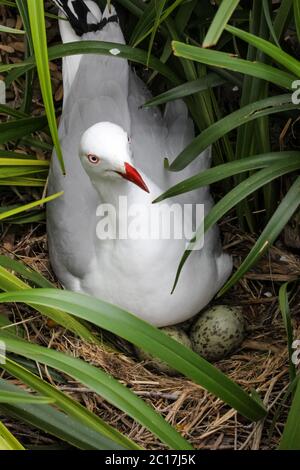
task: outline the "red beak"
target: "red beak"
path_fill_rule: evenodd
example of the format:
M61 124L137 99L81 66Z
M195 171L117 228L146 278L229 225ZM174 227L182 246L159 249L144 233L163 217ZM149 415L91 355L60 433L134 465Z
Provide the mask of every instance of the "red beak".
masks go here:
M118 172L125 179L135 184L145 191L149 193L150 192L146 184L137 170L128 163L126 161L125 166L125 173Z

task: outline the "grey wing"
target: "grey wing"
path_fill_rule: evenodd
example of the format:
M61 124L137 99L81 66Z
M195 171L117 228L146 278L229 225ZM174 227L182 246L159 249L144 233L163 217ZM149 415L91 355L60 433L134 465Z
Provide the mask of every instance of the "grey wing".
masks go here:
M170 157L170 163L181 153L183 149L189 145L195 136L194 124L192 120L189 116L187 107L182 100L178 100L167 103L164 116L168 131L166 144ZM172 172L172 184L175 184L205 170L211 166L211 146L204 151L190 164L184 169L178 172ZM201 202L210 206L212 202L208 187L204 187L193 191L193 192L184 194L180 196L184 202Z
M194 137L194 128L192 120L188 116L188 112L185 104L181 99L167 104L164 117L168 128L167 146L172 157L177 157L180 152L188 145ZM211 261L215 263L216 269L216 277L215 282L217 288L220 288L228 277L232 268L232 261L230 256L223 253L219 232L219 228L216 224L209 231L205 233L204 242L204 255L210 257ZM204 151L189 165L182 171L175 173L175 178L176 182L181 181L205 170L211 166L211 146ZM199 203L204 204L204 213L206 216L214 204L209 187L203 187L188 193L178 196L182 203L194 204ZM198 251L198 256L200 257L199 261L201 262L202 251Z
M49 203L47 207L47 224L50 259L57 276L66 287L76 289L76 279L84 276L86 267L94 256L92 233L89 229L92 225L95 215L98 200L97 195L88 177L82 168L78 155L78 147L83 125L78 112L78 106L76 103L70 113L64 116L60 129L62 151L65 158L66 176L63 176L54 151L49 177L48 193L52 194L64 190L63 196ZM68 128L72 124L72 133L65 133L65 125L69 118Z
M123 126L126 130L130 132L130 118L127 101L128 89L128 65L126 60L111 57L86 55L82 57L79 68L67 98L60 124L59 132L66 170L66 176L62 175L55 153L53 155L49 177L48 193L51 194L63 190L65 195L47 205L47 220L50 258L55 271L60 279L67 288L77 289L78 279L84 276L95 255L94 250L94 239L96 218L95 216L99 198L88 177L82 168L78 154L80 139L84 131L97 122L110 121Z
M147 100L151 98L151 94L142 81L131 71L129 78L129 97L128 99L131 117L131 123L133 150L137 166L153 179L163 191L183 180L209 167L211 163L211 148L206 150L184 170L179 172L170 172L164 168L164 158L167 157L170 162L189 144L194 137L194 126L192 121L189 117L187 108L184 102L180 100L167 104L163 117L158 107L150 108L143 108L142 106ZM184 201L194 199L209 199L209 195L207 187L193 192L193 196L190 192L187 197L183 195L177 197L178 201Z
M159 108L143 108L142 106L151 96L143 81L131 70L129 76L129 89L128 102L131 119L131 135L133 156L136 167L146 175L160 188L167 188L169 175L164 170L163 163L165 155L165 141L167 134L167 130L160 112Z

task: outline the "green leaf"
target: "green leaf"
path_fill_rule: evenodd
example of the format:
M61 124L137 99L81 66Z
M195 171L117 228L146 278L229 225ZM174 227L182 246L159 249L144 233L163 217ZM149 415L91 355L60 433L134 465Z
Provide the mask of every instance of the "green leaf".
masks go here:
M45 221L45 211L33 210L35 211L30 211L28 214L22 215L17 216L9 219L9 224L19 224L34 223L38 223L44 221ZM1 186L2 182L0 179L0 184Z
M300 77L300 65L299 61L292 56L282 50L282 49L268 41L252 34L232 26L227 26L226 29L227 31L243 40L257 48L264 53L272 58L276 62L284 67L288 70L296 75L296 77ZM292 81L297 78L291 78ZM289 87L286 88L291 88L291 82Z
M190 0L188 4L183 3L178 10L175 17L175 26L179 34L182 34L188 24L190 18L193 14L193 11L198 0ZM170 30L168 35L169 36L166 42L162 52L160 56L160 60L164 63L166 63L172 54L171 39L175 39L178 37L174 37ZM148 84L151 83L158 73L154 70L147 82ZM170 18L166 18L166 25L168 29L169 23ZM170 6L174 5L174 3Z
M279 292L279 304L281 313L285 328L287 337L288 349L289 359L289 363L290 383L294 380L296 376L296 369L295 365L292 360L293 350L292 346L293 340L293 329L291 319L289 304L289 298L287 290L290 283L286 282L280 287Z
M231 209L251 194L271 181L283 175L294 171L300 168L300 159L295 157L292 161L280 161L264 169L257 172L242 182L228 193L213 207L205 218L203 223L198 227L195 235L189 244L180 261L176 275L172 292L173 292L177 284L182 269L187 259L192 252L192 244L197 240L223 216ZM297 185L295 182L286 197L284 198L279 207L265 228L251 252L235 274L230 279L221 290L218 295L218 298L241 277L258 259L271 245L291 216L295 210L295 204L299 203L300 177Z
M9 167L1 168L1 179L8 178L13 178L17 176L25 176L37 174L38 175L45 175L45 182L47 175L48 172L44 170L41 170L29 167L25 168L20 166L21 167Z
M239 3L239 0L226 0L221 2L217 12L212 21L209 28L202 45L203 49L209 47L216 45L224 30L224 29L232 15L234 11Z
M245 106L216 122L206 129L189 144L173 162L170 166L170 170L175 171L179 171L185 168L190 163L203 151L211 144L215 142L220 138L232 130L260 117L283 111L296 109L292 101L290 93L260 100Z
M294 18L297 32L298 40L299 42L300 40L300 5L299 1L295 0L293 0Z
M8 6L14 8L18 8L19 10L19 6L18 4L23 0L17 0L13 1L7 0L0 0L0 4ZM61 17L47 12L45 12L45 17L51 18L54 19L61 19L66 21L66 19L65 17ZM26 1L28 0L24 0L22 1Z
M47 151L52 152L53 148L53 145L46 142L30 136L26 136L21 139L20 144L43 150L43 151Z
M119 4L120 4L135 16L140 17L142 14L146 6L144 3L139 0L117 0ZM102 0L100 1L104 2L107 0Z
M122 44L110 42L94 41L87 41L72 42L71 43L52 46L48 49L49 60L54 60L71 55L86 54L99 54L111 56L110 49L117 49L121 51L115 58L124 58L129 60L147 66L147 52L141 49L135 48ZM170 68L155 57L151 56L148 63L149 67L157 71L175 85L180 85L180 80ZM22 63L17 65L16 69L5 80L8 85L29 70L35 67L35 61L33 57L30 57ZM13 64L13 66L7 65L0 65L0 73L9 69L6 68L12 69L17 64Z
M26 33L26 43L25 56L26 58L31 55L34 55L34 50L31 31L28 10L28 2L25 0L16 0L16 4L18 8ZM22 107L22 111L29 113L31 109L32 105L33 91L34 88L35 70L31 70L26 73L24 91Z
M29 117L28 115L24 113L9 106L2 104L0 104L0 114L2 114L10 116L17 118L24 118Z
M25 393L10 392L2 391L0 388L0 403L13 404L19 403L28 404L42 404L53 403L54 401L53 399L46 397L39 396L27 394Z
M172 339L158 329L137 317L117 307L95 298L73 292L63 291L52 289L33 289L35 290L0 295L0 302L25 302L32 305L38 304L54 308L60 308L78 317L91 322L100 327L120 336L162 360L229 404L249 419L256 420L261 418L266 412L255 402L236 384L220 371L198 355Z
M55 322L61 325L87 341L92 342L98 343L98 341L87 328L71 316L61 311L54 309L43 308L42 306L36 306L32 308L34 308L42 314L45 315ZM5 291L26 290L30 287L27 284L17 277L5 269L0 265L0 289Z
M274 29L276 36L280 39L283 34L285 26L286 25L287 25L291 16L291 12L293 4L293 1L298 1L296 0L281 0L274 22Z
M15 438L1 421L0 422L0 451L3 450L25 450L24 448L19 441Z
M155 18L154 22L149 43L147 59L147 65L148 65L155 37L156 34L160 23L162 13L165 6L167 0L154 0L155 12Z
M103 443L107 447L107 439L111 440L114 444L114 447L119 446L134 450L140 449L140 447L104 421L79 403L74 400L67 395L30 372L15 362L8 359L3 366L4 369L14 376L25 383L33 389L45 395L47 399L55 402L56 407L58 407L68 415L77 420L77 427L86 426L90 429L97 432L99 436L99 443L101 446L101 440L104 435L106 438Z
M23 153L16 152L12 151L8 151L1 148L0 149L0 157L22 159L36 159L34 156Z
M0 0L0 4L5 5L11 7L16 7L15 3L13 2L15 1L4 0Z
M0 409L2 413L26 424L42 430L71 445L83 450L117 450L119 446L114 443L89 427L82 424L79 425L79 421L49 405L36 405L23 404L5 405L1 404ZM0 378L0 389L10 392L16 392L20 389L7 381Z
M33 159L35 160L27 159L7 158L0 158L0 166L22 166L22 167L26 166L30 166L35 167L37 166L45 168L45 167L49 168L49 163L48 161Z
M7 121L9 122L4 122L0 124L0 144L3 144L7 142L12 140L16 140L22 137L44 128L47 124L47 119L44 115L43 117L33 117Z
M297 386L296 389L291 407L289 411L288 417L280 443L279 450L300 450L300 422L299 418L300 414L300 381L298 376Z
M28 42L29 49L31 54L35 53L34 52L32 37L31 32L30 23L28 11L28 2L25 0L16 0L16 5L18 9L20 16L21 16L25 31L26 31L26 38Z
M266 21L272 38L275 44L280 48L280 44L278 40L273 26L270 10L270 5L269 0L264 0L262 1L263 7L263 9Z
M293 82L297 77L266 64L258 62L252 62L248 60L241 59L232 54L201 48L194 46L188 45L173 40L172 45L175 56L181 57L208 65L227 69L266 80L279 86L280 87L290 90ZM226 30L231 31L231 27L227 26ZM270 43L271 46L276 47Z
M57 193L47 197L19 207L10 210L0 214L0 221L4 219L6 219L12 216L23 212L51 201L59 197L63 194L63 190L62 192Z
M165 5L166 1L164 0L152 0L148 5L145 10L143 14L140 18L131 36L129 44L135 47L139 44L150 34L154 37L155 34L158 28L171 14L177 7L185 1L183 0L175 0L169 7L162 11ZM152 40L150 38L150 43Z
M276 162L291 160L294 158L300 157L300 153L296 151L272 152L249 157L219 165L199 173L182 181L170 188L165 192L153 201L153 203L161 202L162 200L179 195L216 182L240 173L262 168L269 166Z
M165 103L171 101L185 97L208 89L214 87L219 86L227 82L218 75L214 73L210 73L205 76L201 78L190 81L169 90L157 96L146 102L143 106L148 107L160 105Z
M45 182L48 174L48 170L41 170L37 168L29 167L7 167L1 168L1 180L9 179L12 178L12 179L16 177L17 176L23 176L26 178L33 175L38 177L37 178L32 178L36 180L38 179L42 179L41 177L45 177L43 178Z
M291 394L293 395L298 382L298 378L296 375L296 377L288 386L284 394L276 408L274 412L271 424L268 431L268 441L270 442L277 424L279 422L280 416L283 410L283 409L287 404L287 402Z
M0 332L0 337L5 341L7 350L32 359L43 364L47 365L67 374L101 396L106 400L132 417L152 432L172 449L184 450L193 449L191 445L155 411L141 399L137 397L134 393L105 372L98 368L66 354L20 340L4 334ZM50 288L47 292L53 291ZM60 294L64 294L61 290Z
M3 25L0 25L0 31L1 33L14 34L25 34L25 31L13 28L7 27Z
M33 270L25 264L11 258L7 256L0 255L0 266L15 272L19 274L24 278L34 283L37 287L50 288L56 287L54 285L38 272Z
M278 207L266 226L250 252L239 268L227 282L224 287L220 291L218 296L220 296L239 280L258 260L273 243L296 210L299 204L300 196L300 178L298 178L292 186ZM289 171L294 171L291 167ZM268 170L260 170L264 172Z
M8 178L4 179L0 179L0 186L11 186L40 187L44 187L46 182L46 177L45 179L31 178ZM9 223L11 223L13 219L9 218Z
M52 95L52 88L48 60L48 55L46 31L44 13L44 4L43 0L36 0L33 2L28 2L28 10L31 28L32 38L41 90L49 126L50 131L62 171L65 171L62 153L59 140L56 122L55 110Z

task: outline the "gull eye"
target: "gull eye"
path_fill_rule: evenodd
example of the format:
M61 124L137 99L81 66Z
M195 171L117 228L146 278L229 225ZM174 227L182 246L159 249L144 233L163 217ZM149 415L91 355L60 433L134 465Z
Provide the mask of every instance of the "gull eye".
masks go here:
M128 143L131 144L131 140L130 136L127 136Z
M95 155L89 154L87 157L89 162L92 164L96 165L97 164L100 162L100 158Z

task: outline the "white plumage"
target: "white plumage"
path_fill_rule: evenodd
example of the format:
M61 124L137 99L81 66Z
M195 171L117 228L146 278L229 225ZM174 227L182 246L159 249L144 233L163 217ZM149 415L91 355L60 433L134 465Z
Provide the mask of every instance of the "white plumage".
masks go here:
M206 234L203 250L193 252L183 268L177 287L171 296L171 291L179 261L184 251L186 243L185 239L135 240L129 239L99 240L96 235L98 218L96 214L99 203L111 203L117 208L120 195L126 197L129 209L135 204L142 204L152 215L161 203L153 205L152 200L178 182L210 166L210 148L204 152L183 171L176 173L164 169L164 157L173 160L194 136L193 122L189 119L185 104L181 101L168 104L163 117L158 109L145 109L140 106L151 97L144 84L129 66L127 61L113 56L86 55L65 58L63 64L64 92L64 106L59 131L66 169L66 176L62 175L56 156L53 156L49 179L49 194L64 190L64 196L48 204L47 215L50 259L55 272L65 288L90 294L117 305L158 326L164 326L178 323L195 315L208 303L230 274L232 266L231 258L222 251L216 226ZM89 32L78 37L68 22L60 21L61 36L64 42L88 39L124 43L123 34L117 22L108 22L101 31ZM213 204L208 188L203 188L162 202L169 205L175 202L181 205L203 203L207 214ZM121 177L126 164L135 168L149 189L149 193ZM83 2L91 9L86 18L89 23L97 24L101 19L101 13L96 4L90 0ZM111 12L105 9L102 20L115 14L113 7ZM75 9L75 3L60 1L61 6L68 4ZM124 215L117 212L117 220Z

